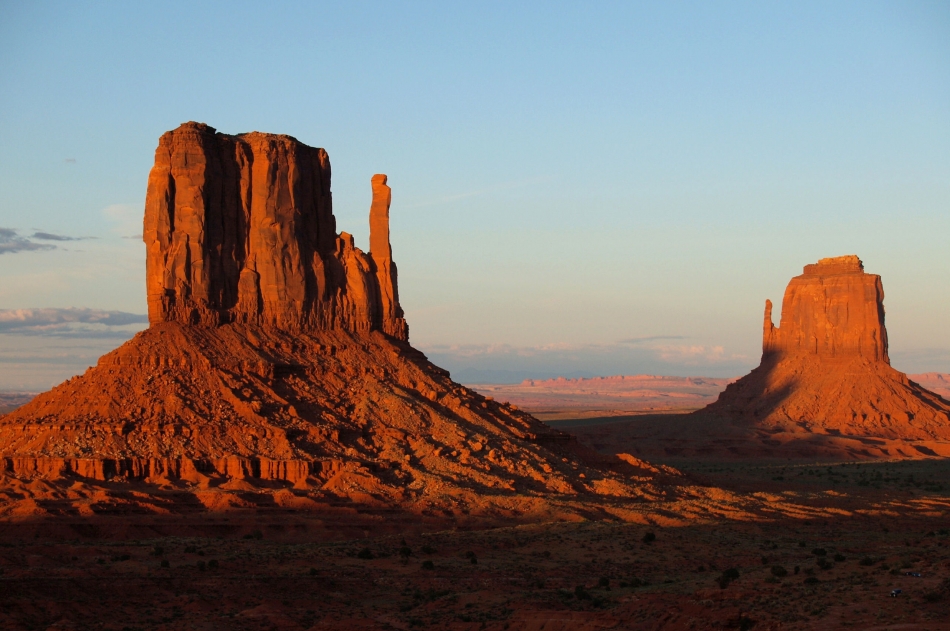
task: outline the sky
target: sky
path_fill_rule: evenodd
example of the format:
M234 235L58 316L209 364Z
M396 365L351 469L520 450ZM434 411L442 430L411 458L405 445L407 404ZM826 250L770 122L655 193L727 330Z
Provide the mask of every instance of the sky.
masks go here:
M392 191L392 243L412 342L463 382L519 381L524 378L633 374L737 376L759 363L763 301L779 304L787 281L819 258L856 253L884 281L892 364L908 373L950 369L950 2L659 2L655 3L461 2L0 2L0 389L44 389L82 370L147 324L141 222L148 173L160 134L192 119L229 133L260 131L288 134L330 153L336 222L367 250L371 175L386 172Z

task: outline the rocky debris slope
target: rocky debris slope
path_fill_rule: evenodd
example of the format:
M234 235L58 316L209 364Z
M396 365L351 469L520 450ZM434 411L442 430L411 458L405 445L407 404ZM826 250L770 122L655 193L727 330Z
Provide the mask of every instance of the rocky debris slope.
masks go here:
M805 266L803 274L792 279L785 292L779 328L773 327L770 301L766 302L761 364L748 375L727 387L716 402L701 411L776 431L830 433L913 440L950 440L950 403L912 381L890 366L884 317L883 290L880 276L865 273L859 258L853 255L819 260L817 264Z
M289 137L255 133L227 137L202 124L188 123L162 136L149 180L145 217L150 328L99 360L98 365L0 418L0 473L21 478L79 476L99 481L134 480L201 491L215 488L246 492L271 483L360 502L451 510L503 505L509 510L534 510L532 503L585 498L648 498L665 492L649 485L657 476L676 477L676 471L655 468L634 458L605 458L509 405L482 396L458 384L407 343L408 332L399 303L389 238L390 191L383 174L372 177L370 255L355 247L351 235L334 233L328 156Z

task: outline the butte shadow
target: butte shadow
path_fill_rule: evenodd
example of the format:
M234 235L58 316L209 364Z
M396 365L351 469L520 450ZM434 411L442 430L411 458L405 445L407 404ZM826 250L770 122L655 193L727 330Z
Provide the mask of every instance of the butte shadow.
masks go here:
M663 497L677 485L654 487L657 477L677 477L638 461L602 457L517 409L482 396L458 384L409 344L389 239L390 189L385 175L373 176L369 254L359 250L348 233L337 233L330 189L330 165L327 153L288 136L257 133L225 135L204 124L187 123L161 137L148 182L144 226L150 328L99 360L98 364L0 419L0 483L11 492L0 513L95 512L107 504L163 512L193 509L194 498L210 510L274 505L297 510L340 501L430 515L545 516L596 514L600 505Z
M804 268L804 274L791 279L784 296L780 326L773 326L771 301L766 301L761 364L752 372L726 387L715 403L689 415L642 416L627 423L571 428L600 451L628 451L646 458L760 458L831 459L908 458L950 455L950 402L920 386L890 365L883 303L884 293L880 276L866 273L857 255L823 259Z

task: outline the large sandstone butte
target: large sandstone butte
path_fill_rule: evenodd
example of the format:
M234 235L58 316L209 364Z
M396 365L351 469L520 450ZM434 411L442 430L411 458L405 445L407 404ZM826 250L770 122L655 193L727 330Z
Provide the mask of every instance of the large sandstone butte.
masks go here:
M866 273L857 255L821 259L817 264L806 265L803 274L791 280L784 295L780 326L773 326L770 301L766 301L761 364L748 375L728 386L717 401L703 411L775 430L876 437L906 440L950 440L950 403L912 381L890 366L883 303L884 295L881 277Z
M306 146L290 136L256 133L231 136L217 133L210 126L189 122L161 137L149 178L143 235L147 248L147 291L150 322L216 325L228 323L259 325L290 331L342 329L362 333L377 329L404 341L409 337L396 289L396 270L389 244L389 208L391 195L385 175L374 175L370 225L370 255L361 252L347 233L337 234L330 189L330 163L326 151Z
M189 123L161 136L148 186L144 230L150 327L99 360L98 364L0 419L0 473L20 480L34 477L137 481L193 490L207 507L245 501L213 490L248 491L271 483L365 503L413 505L418 510L487 507L523 512L582 497L637 498L653 493L645 482L661 471L633 458L606 460L514 407L480 395L456 383L408 344L408 331L399 302L389 237L390 192L385 175L373 176L369 255L355 247L351 235L335 232L328 154L287 136L256 133L226 136L203 124Z

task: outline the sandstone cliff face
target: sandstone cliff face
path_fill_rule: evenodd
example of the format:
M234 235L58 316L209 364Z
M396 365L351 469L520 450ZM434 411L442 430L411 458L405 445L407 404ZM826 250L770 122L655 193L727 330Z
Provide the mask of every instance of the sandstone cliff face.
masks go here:
M727 387L717 401L698 413L729 417L769 431L841 434L911 440L950 440L950 404L938 395L928 391L890 366L883 303L884 293L880 276L865 273L858 257L852 255L820 260L817 264L805 266L803 274L791 280L785 292L780 327L773 327L770 301L766 301L762 363L748 375Z
M859 357L889 363L887 351L887 338L884 324L883 289L880 276L864 273L862 262L854 255L822 259L816 264L806 265L803 274L791 280L785 292L780 327L774 327L771 319L772 303L766 300L763 346L763 355L777 354L782 356L809 355L832 358Z
M330 162L325 150L310 147L289 136L255 133L232 136L218 133L205 124L187 123L161 137L148 183L143 237L147 247L147 291L150 321L213 325L235 322L275 327L286 330L381 330L400 339L408 339L408 330L398 303L395 272L388 241L389 189L384 175L373 178L374 199L371 211L372 241L379 254L368 256L354 246L351 235L337 235L330 188Z

